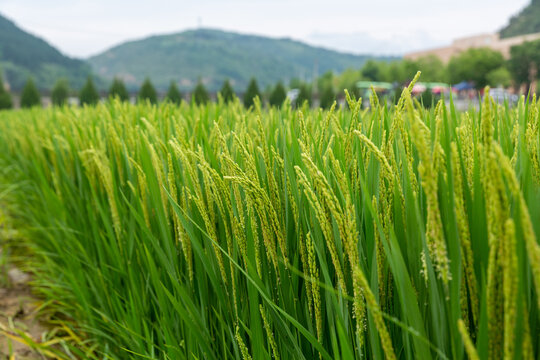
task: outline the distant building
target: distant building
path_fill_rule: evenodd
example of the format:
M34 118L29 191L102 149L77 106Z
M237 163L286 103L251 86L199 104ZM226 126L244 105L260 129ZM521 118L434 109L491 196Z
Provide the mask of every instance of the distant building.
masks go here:
M510 50L512 46L519 45L528 41L540 40L540 33L530 34L501 39L499 33L495 34L483 34L456 39L450 46L414 52L403 55L405 59L415 60L425 56L434 55L441 59L444 63L448 63L452 57L462 52L471 48L489 47L502 53L505 58L510 58Z

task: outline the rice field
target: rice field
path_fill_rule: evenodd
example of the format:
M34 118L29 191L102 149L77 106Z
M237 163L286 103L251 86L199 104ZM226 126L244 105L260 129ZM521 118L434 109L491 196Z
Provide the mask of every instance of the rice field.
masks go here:
M12 211L26 235L36 284L64 337L74 340L63 348L67 358L124 359L537 359L540 353L540 250L537 238L540 233L540 172L539 103L535 98L523 99L514 107L500 106L487 97L478 109L463 113L441 102L431 109L424 108L406 89L397 105L387 106L372 96L370 109L361 109L361 100L348 98L349 107L329 110L261 107L258 102L248 111L239 103L135 105L113 101L93 107L38 109L0 113L0 175L4 184L15 184Z

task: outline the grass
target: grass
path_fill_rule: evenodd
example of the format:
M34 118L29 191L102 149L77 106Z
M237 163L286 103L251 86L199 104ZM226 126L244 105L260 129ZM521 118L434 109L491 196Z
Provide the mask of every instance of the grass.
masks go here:
M35 257L33 265L38 287L69 331L78 331L82 347L70 349L76 358L237 359L327 359L384 358L390 359L537 358L539 353L540 251L536 237L540 230L540 187L538 101L522 99L516 107L500 106L487 98L476 112L458 113L450 102L426 110L405 91L398 105L389 108L372 97L370 110L361 110L361 101L349 100L349 110L294 110L287 104L280 108L245 110L239 102L204 105L131 105L115 101L95 107L40 109L0 113L0 159L10 170L3 175L7 183L18 183L16 216L24 220Z

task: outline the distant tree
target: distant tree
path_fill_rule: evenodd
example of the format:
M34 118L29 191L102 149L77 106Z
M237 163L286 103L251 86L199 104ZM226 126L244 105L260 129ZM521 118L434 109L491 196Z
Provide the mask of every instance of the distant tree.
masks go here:
M377 63L379 67L379 79L387 82L403 84L410 82L419 70L422 72L421 81L428 82L444 82L448 81L447 68L439 58L432 55L421 57L415 60L405 59L388 63L380 62Z
M182 101L182 95L174 81L171 81L170 85L167 92L165 99L170 102L179 105Z
M345 88L352 96L353 94L356 98L360 96L360 91L356 85L358 81L362 80L362 75L360 70L356 69L347 69L337 77L337 87L339 94L343 96Z
M393 83L396 82L402 84L407 81L407 72L408 74L407 67L405 62L410 62L410 60L405 60L397 61L398 60L388 63L388 73L389 81Z
M99 94L95 86L91 77L88 77L86 82L84 86L82 88L79 93L79 101L81 106L84 105L94 105L98 103L99 99Z
M334 88L334 75L332 71L328 71L324 73L317 79L317 86L319 90L320 91L328 87Z
M30 77L27 81L22 91L21 96L21 108L30 108L36 106L41 106L41 97L39 92L33 80Z
M192 94L192 101L194 101L197 105L206 104L210 99L209 95L204 85L201 80L199 80Z
M61 106L66 105L69 94L69 85L67 80L65 79L61 79L56 82L56 83L52 90L51 96L52 104L56 106Z
M517 46L513 46L510 51L510 58L508 62L508 67L514 81L518 87L523 84L525 84L527 88L527 93L530 88L531 82L535 80L532 76L535 71L537 77L540 73L540 40L528 42Z
M429 55L420 58L413 62L413 66L416 68L409 71L411 74L409 80L413 80L412 79L418 70L422 72L421 78L423 82L447 82L447 74L446 67L441 60L437 57L433 55Z
M152 104L156 104L157 102L157 93L149 78L146 78L140 88L138 96L138 101L148 101Z
M487 75L492 71L501 67L504 65L504 59L501 53L495 50L488 48L472 48L461 53L456 56L452 57L448 65L449 80L454 84L464 81L473 81L477 89L481 89L487 85L488 83Z
M298 95L295 101L295 103L297 107L301 107L306 101L310 106L312 102L312 97L311 88L306 84L304 84L300 86Z
M424 107L427 108L431 108L436 101L438 101L437 97L435 95L430 88L426 90L420 96L420 100Z
M287 96L287 94L285 88L282 83L283 82L278 82L272 91L269 97L269 102L271 107L272 106L278 107L282 105L285 100Z
M393 81L395 80L390 77L390 64L386 61L381 60L376 62L377 66L378 64L379 72L378 79L375 81L391 82L395 82Z
M115 77L109 89L109 98L113 98L117 97L122 101L128 101L129 99L129 94L125 85L123 81L119 78Z
M303 85L303 81L298 78L292 78L289 82L289 88L294 89L298 89Z
M402 84L408 83L413 79L417 72L417 71L422 70L419 68L419 64L416 61L408 59L404 59L400 61L400 73L401 77L397 80L396 81ZM445 70L446 72L446 68L445 66Z
M374 60L368 60L364 65L362 68L361 73L364 79L374 81L380 81L381 73L381 68L378 62Z
M511 48L511 56L508 62L509 69L515 82L519 85L526 84L528 89L530 86L530 71L534 64L534 60L532 55L527 46L515 46Z
M9 109L13 107L13 103L12 100L11 95L6 89L4 86L4 81L0 71L0 110L5 109Z
M13 104L11 96L9 92L5 91L1 92L0 93L0 110L9 109L13 108Z
M324 109L329 109L332 105L336 99L336 95L331 85L327 85L321 90L320 99L320 107Z
M487 74L487 80L489 85L494 87L503 86L501 87L506 87L510 86L512 81L512 77L509 71L505 66L493 70Z
M221 97L225 103L228 103L234 100L235 95L234 91L231 86L229 80L225 80L221 89L219 93Z
M255 78L251 78L243 98L244 105L247 109L248 108L254 105L254 98L257 97L261 97L257 82Z

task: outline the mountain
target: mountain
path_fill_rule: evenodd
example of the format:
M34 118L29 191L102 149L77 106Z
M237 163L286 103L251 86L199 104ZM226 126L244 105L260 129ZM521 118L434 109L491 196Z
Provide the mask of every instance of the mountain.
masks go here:
M70 58L65 56L56 49L43 40L22 30L11 21L0 15L0 71L4 73L4 78L10 85L11 89L20 90L29 77L33 78L37 86L42 89L51 89L58 78L67 78L74 89L82 85L91 69L84 61Z
M500 31L501 38L504 38L527 34L536 33L540 32L540 0L532 0L532 2L518 14L512 17L508 25Z
M174 34L155 36L122 44L111 49L88 60L95 72L104 78L111 79L115 76L119 76L132 88L137 86L148 76L159 90L165 90L173 80L183 89L191 90L200 78L210 90L218 90L225 79L229 79L237 91L243 91L252 76L256 77L262 88L275 83L280 80L287 81L293 78L303 78L307 80L311 78L315 68L319 75L329 70L340 72L349 67L358 68L367 60L367 56L347 54L311 46L289 39L278 39L206 29L197 29Z

